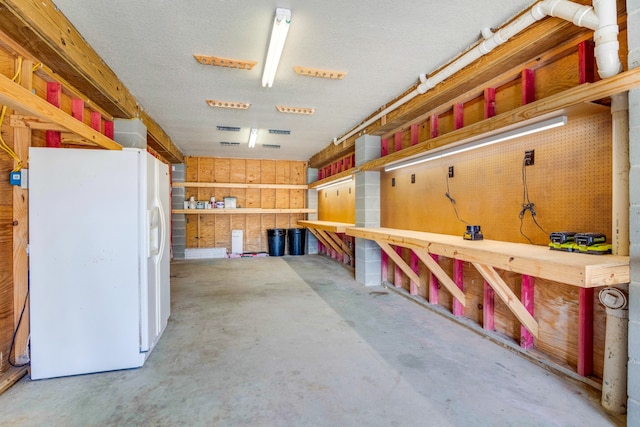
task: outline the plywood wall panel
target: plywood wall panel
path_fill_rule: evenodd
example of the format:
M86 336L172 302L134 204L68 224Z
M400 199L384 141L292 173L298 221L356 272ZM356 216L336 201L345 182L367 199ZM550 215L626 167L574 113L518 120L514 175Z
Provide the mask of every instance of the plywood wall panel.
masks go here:
M291 168L291 162L283 160L276 160L276 184L286 184L290 182Z
M246 183L261 183L261 160L247 159L246 162Z
M245 203L247 208L260 208L261 206L261 190L259 189L246 189Z
M264 184L276 184L276 160L261 160L261 182Z
M326 189L318 191L318 220L351 223L355 223L355 184L351 182Z
M261 250L268 253L268 239L267 230L276 228L276 214L261 214L262 219L261 244Z
M216 216L203 214L205 215L199 215L199 230L198 247L202 248L206 248L215 247L216 241Z
M466 305L464 309L464 316L472 320L476 323L482 325L483 319L484 285L484 281L482 277L472 264L464 261L463 265L464 291L466 300Z
M438 300L440 305L451 311L453 303L453 298L449 291L443 286L439 283L438 290ZM438 263L442 269L446 272L449 277L453 278L453 260L449 258L440 257Z
M191 156L185 158L185 180L188 182L198 182L198 163L199 161L197 157L189 157Z
M290 190L286 189L276 189L276 208L281 209L286 209L290 207Z
M306 162L296 161L292 161L291 164L290 183L299 185L307 183L306 174L307 165Z
M290 228L291 225L290 220L290 215L288 214L276 214L276 228L281 228L286 229Z
M535 341L535 347L542 352L553 355L573 367L577 367L578 327L578 314L579 288L560 283L541 279L535 279L534 312L539 325L539 337Z
M512 110L522 105L522 94L521 92L522 88L520 80L516 80L496 90L496 115L501 114Z
M290 200L289 204L290 208L304 208L306 203L305 204L306 196L306 191L304 190L290 190Z
M244 251L247 252L258 252L262 251L262 240L266 238L266 233L263 237L261 219L261 214L246 214L245 226L244 241L245 246Z
M215 215L215 241L213 247L221 248L226 247L229 251L231 248L231 215Z
M276 189L262 189L261 192L261 207L271 209L276 208Z
M197 216L193 215L187 215L186 218L186 244L185 242L187 248L198 248L198 224L199 222Z
M214 182L221 183L230 183L230 176L231 160L226 158L215 158L214 177Z
M495 318L494 316L495 331L497 332L513 338L516 342L519 342L520 336L520 323L505 303L496 295L494 302L494 308ZM515 295L520 296L521 294L521 276L517 274L501 270L497 270L499 274Z
M561 92L575 86L579 83L578 71L579 73L578 60L578 54L576 52L535 71L535 87L536 99L541 99Z
M594 370L594 374L598 377L602 378L603 374L603 369L605 354L604 355L605 347L606 312L606 310L603 305L599 301L598 293L597 290L594 294L594 335L593 339L594 353L594 361L593 366Z
M228 182L235 183L246 183L246 161L243 159L230 159L230 181Z
M214 182L214 177L216 165L214 163L214 158L198 158L198 182Z
M482 121L484 118L484 108L485 104L484 101L484 97L479 97L465 103L464 114L464 125L466 126Z

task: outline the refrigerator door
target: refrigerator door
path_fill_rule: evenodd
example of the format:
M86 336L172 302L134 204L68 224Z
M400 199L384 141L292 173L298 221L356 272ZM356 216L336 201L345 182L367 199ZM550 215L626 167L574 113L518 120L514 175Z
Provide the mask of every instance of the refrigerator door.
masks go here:
M169 222L169 181L168 166L147 153L146 160L146 228L147 238L145 247L147 280L142 293L141 351L149 351L154 347L166 327L169 315L169 261L168 240L170 235Z
M29 152L30 175L29 210L30 241L31 377L36 379L137 367L144 363L144 355L140 353L140 258L140 244L141 226L144 222L144 212L140 212L140 150L120 151L38 148L32 147Z

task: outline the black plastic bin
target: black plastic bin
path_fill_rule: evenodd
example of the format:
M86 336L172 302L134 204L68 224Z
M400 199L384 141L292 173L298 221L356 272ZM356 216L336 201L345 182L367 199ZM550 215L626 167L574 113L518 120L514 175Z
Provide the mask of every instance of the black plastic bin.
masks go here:
M306 228L293 228L288 230L288 239L289 255L304 255Z
M285 239L286 229L268 229L267 232L268 238L268 242L269 256L283 256L285 252Z

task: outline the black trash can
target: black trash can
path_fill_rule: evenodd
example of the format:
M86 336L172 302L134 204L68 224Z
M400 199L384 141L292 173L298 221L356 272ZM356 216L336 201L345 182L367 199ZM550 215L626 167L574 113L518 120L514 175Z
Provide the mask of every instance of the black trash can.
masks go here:
M304 255L306 228L293 228L288 230L288 239L289 255Z
M269 256L283 256L285 252L285 239L286 229L268 229L267 232L268 238L268 242Z

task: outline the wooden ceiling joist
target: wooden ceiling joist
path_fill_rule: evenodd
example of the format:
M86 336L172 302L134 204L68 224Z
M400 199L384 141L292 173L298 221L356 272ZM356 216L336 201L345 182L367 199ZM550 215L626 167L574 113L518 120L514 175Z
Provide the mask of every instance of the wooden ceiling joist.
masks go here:
M452 103L452 101L472 92L480 90L497 77L526 64L534 62L547 52L555 50L560 46L590 37L592 31L561 19L548 17L536 23L457 73L424 94L420 95L368 126L360 133L372 135L384 135L406 126L422 116ZM330 144L310 158L310 167L318 168L354 151L355 141L360 134L356 134L339 145ZM387 104L391 105L417 86L419 81L416 85ZM590 0L580 0L576 3L590 4ZM365 121L375 116L382 108L371 114ZM625 11L624 5L619 4L618 11Z
M133 96L115 74L86 42L80 34L56 7L51 0L0 0L0 29L94 102L114 117L127 118L140 118L145 124L150 137L149 141L152 148L162 153L170 162L183 163L183 154L156 122L141 109Z
M15 83L5 76L0 75L0 104L4 105L23 113L27 116L32 116L31 120L23 121L27 128L30 121L36 124L36 128L40 128L51 122L56 129L62 129L96 145L105 148L115 150L122 149L122 146L59 109L26 89Z

